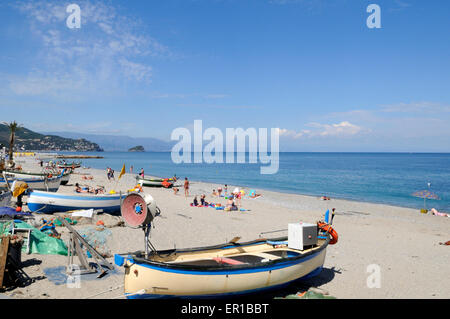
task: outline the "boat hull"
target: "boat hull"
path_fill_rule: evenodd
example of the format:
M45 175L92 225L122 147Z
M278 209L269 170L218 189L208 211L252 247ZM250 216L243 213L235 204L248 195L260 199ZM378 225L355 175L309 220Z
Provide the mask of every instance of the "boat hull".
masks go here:
M13 178L26 179L39 179L43 178L49 174L39 173L34 173L20 172L10 171L6 171L8 175L12 176ZM69 173L65 173L61 178L60 184L62 185L66 185L69 181L71 172Z
M143 186L152 187L167 187L165 186L164 185L164 179L147 179L137 178L137 184L139 184ZM168 188L173 186L173 182L174 183L172 179L169 179L167 182L169 183Z
M61 183L61 177L54 177L46 179L42 178L15 178L11 180L8 180L11 186L14 181L14 180L26 182L28 186L30 189L37 190L43 190L51 192L57 192ZM0 187L7 187L7 185L4 179L0 179Z
M288 258L275 262L261 263L252 267L234 267L222 268L217 270L209 269L201 270L172 268L169 264L160 265L150 262L144 262L132 258L125 261L125 280L124 285L126 297L130 299L149 298L219 298L252 295L271 290L278 289L291 284L296 281L302 280L317 275L322 269L326 253L326 244L322 248L304 256Z
M89 209L102 210L107 213L120 213L121 195L73 195L57 193L53 193L37 191L34 191L29 194L27 201L27 205L29 210L36 213L49 213L70 211L72 210Z

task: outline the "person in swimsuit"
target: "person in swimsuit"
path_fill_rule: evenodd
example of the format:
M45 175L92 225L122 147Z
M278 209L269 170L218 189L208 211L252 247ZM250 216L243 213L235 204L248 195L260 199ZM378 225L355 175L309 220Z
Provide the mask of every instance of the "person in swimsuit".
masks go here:
M198 206L198 203L197 196L195 196L193 202L193 206Z
M188 197L189 195L189 182L187 177L185 177L184 185L185 193L185 197Z

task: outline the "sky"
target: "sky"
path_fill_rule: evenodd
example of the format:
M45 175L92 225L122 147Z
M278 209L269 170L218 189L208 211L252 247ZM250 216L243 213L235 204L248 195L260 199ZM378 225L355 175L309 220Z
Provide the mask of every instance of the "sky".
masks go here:
M172 130L181 127L192 128L195 120L203 120L203 128L216 127L225 132L225 128L279 128L281 151L405 152L450 152L450 38L449 1L391 0L232 0L96 1L92 0L50 1L1 1L0 9L0 121L16 121L28 128L40 132L74 132L151 137L169 140ZM71 13L65 11L70 3L80 6L81 28L68 28L66 21ZM371 3L380 7L381 28L369 28L366 21L372 13L366 10Z

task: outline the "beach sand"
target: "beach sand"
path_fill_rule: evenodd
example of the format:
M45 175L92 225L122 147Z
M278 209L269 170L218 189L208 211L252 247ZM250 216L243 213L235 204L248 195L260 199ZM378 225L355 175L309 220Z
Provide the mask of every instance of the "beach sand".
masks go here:
M212 191L222 185L191 181L190 196L186 198L182 187L177 195L170 189L144 187L144 192L153 196L161 210L161 216L156 217L151 234L151 242L158 249L183 248L221 244L237 236L241 236L241 242L256 239L264 232L287 229L288 223L305 222L314 223L322 218L327 209L337 208L333 226L339 234L338 244L328 246L324 268L321 274L299 286L299 291L315 286L338 298L450 298L450 247L438 243L450 240L450 218L421 214L418 209L414 209L336 199L324 201L317 197L257 190L263 197L242 200L242 207L250 211L223 212L210 208L189 207L194 195L207 194L207 201L225 203L225 199L210 196ZM24 270L30 277L37 279L31 285L6 292L5 295L16 298L123 298L123 268L116 267L113 273L99 279L94 276L82 279L80 288L69 288L64 284L57 285L45 277L44 269L66 266L68 257L57 255L23 254ZM116 172L116 181L108 181L105 171L81 168L72 174L68 186L61 186L59 192L73 193L75 183L93 186L103 185L108 190L125 191L135 186L135 176L127 173L117 182L119 172ZM113 227L108 246L112 253L124 253L144 249L144 231L127 227ZM380 287L370 287L373 269L380 269ZM262 235L268 238L286 235L287 231ZM67 241L67 228L57 227L63 239ZM82 180L83 175L92 175L94 180ZM81 229L91 225L76 225L75 229ZM38 215L35 220L52 216ZM229 191L240 185L228 185ZM112 264L114 258L107 258Z

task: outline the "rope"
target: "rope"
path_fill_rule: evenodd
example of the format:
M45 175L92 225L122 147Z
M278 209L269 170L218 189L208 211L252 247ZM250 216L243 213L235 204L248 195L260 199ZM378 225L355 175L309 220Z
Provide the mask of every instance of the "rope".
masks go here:
M109 292L113 290L115 290L119 288L125 286L123 285L123 284L116 287L112 288L111 286L108 290L92 295L84 298L84 299L88 299L102 294Z
M140 295L145 293L146 291L146 289L142 289L134 293L128 294L126 296ZM121 296L117 296L110 299L118 299L124 297L124 295L119 295Z

